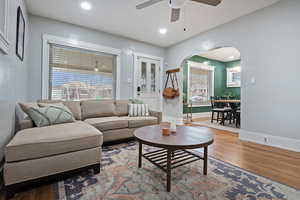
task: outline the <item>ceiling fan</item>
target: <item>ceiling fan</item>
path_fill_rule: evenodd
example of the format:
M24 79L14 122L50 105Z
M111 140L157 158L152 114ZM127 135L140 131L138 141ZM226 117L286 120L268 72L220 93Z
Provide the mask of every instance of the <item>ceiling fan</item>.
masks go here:
M180 18L180 10L187 1L191 1L189 0L168 0L169 5L171 8L172 9L171 14L171 22L175 22L179 20ZM158 3L162 1L167 1L165 0L150 0L136 6L136 9L142 9L150 6L154 4ZM219 4L223 1L221 0L190 0L192 1L209 5L214 6L220 5Z

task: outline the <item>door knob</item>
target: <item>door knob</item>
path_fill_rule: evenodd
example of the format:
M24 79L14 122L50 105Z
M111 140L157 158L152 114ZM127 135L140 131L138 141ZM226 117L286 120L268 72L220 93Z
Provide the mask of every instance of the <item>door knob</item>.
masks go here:
M140 95L141 89L141 87L139 85L137 88L137 95Z

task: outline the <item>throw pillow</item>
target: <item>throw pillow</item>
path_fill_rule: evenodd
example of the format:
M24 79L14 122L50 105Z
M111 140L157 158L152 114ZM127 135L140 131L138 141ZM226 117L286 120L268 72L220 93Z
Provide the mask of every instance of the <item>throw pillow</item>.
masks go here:
M129 115L130 117L143 116L149 116L149 109L147 104L128 104L129 106Z
M34 107L29 108L28 113L30 117L34 122L36 126L41 127L48 126L56 124L67 123L74 122L75 120L72 113L66 106L62 105L51 105L47 107L38 108Z
M64 107L66 106L62 103L60 102L58 103L38 103L39 107L47 107L51 106L58 107Z
M144 104L144 102L140 100L136 99L130 99L129 101L133 104Z
M82 119L82 115L81 110L80 101L68 101L52 100L38 100L38 105L41 107L45 107L50 105L48 104L56 104L61 103L69 108L73 115L76 120L80 120Z
M29 108L34 107L35 108L39 108L39 106L36 102L24 103L20 103L22 102L18 103L23 112L28 115L28 112Z

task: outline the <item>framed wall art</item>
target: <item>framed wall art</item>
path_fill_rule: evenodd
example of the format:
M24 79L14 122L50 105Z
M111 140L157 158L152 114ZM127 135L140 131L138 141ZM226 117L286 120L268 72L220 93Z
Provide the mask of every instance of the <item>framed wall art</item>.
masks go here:
M17 26L16 43L16 53L17 55L20 59L22 62L24 59L24 51L25 33L25 19L20 6L19 8L18 6L17 17Z
M238 67L228 68L227 69L227 87L240 87L241 85L241 68L239 65Z

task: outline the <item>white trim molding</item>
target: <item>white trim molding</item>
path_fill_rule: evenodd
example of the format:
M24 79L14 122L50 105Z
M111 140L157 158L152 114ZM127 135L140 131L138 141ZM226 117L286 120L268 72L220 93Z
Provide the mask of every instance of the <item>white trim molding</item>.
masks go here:
M9 32L9 0L0 0L2 3L3 1L5 5L4 16L4 27L1 27L0 28L0 49L4 54L8 54L9 48L9 42L8 38ZM2 28L4 29L2 30L1 28ZM1 4L0 6L2 6Z
M91 43L80 41L69 38L65 38L46 34L43 34L42 39L43 37L43 44L42 61L43 59L42 66L42 98L44 99L48 99L49 97L49 52L50 44L55 44L65 46L82 49L86 50L99 52L104 53L111 54L116 56L116 83L115 81L116 89L115 99L120 99L121 71L121 51L122 50L109 47L99 45Z
M212 76L211 83L212 89L211 96L214 96L214 77L215 67L202 63L190 61L188 61L187 64L188 65L187 72L187 102L190 103L190 93L189 89L190 85L190 70L191 66L193 68L201 69L205 70L212 71ZM193 105L193 107L208 107L212 105L207 104L209 105Z
M279 148L297 152L300 152L300 140L284 137L270 135L268 134L253 132L245 130L240 130L239 134L239 138L240 140L252 142L269 146L271 146Z
M142 53L137 52L133 52L134 65L133 74L133 98L136 99L137 97L137 91L136 89L138 84L137 82L137 78L136 74L138 74L138 69L139 65L138 58L142 58L151 59L159 62L160 63L159 70L159 75L160 81L159 79L159 83L160 107L160 111L164 110L163 109L163 97L162 93L163 89L163 74L164 64L164 60L162 57L152 56L154 55L149 55Z

